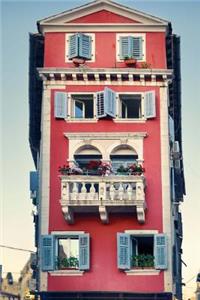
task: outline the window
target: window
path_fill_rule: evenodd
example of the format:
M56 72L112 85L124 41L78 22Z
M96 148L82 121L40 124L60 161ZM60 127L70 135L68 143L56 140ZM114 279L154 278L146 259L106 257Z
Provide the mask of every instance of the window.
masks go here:
M134 93L129 93L119 94L119 118L124 119L144 119L153 118L156 116L155 97L155 92L153 91L148 91L148 92L136 94Z
M140 95L131 94L127 95L121 95L119 96L120 100L120 106L121 118L126 119L133 118L137 119L142 118L142 96Z
M43 235L41 238L41 265L43 271L51 271L67 269L71 269L88 270L89 268L89 234L75 234L71 233L66 234L50 235Z
M136 234L118 233L117 236L118 261L118 269L133 269L136 267L144 268L151 267L157 269L167 269L167 240L166 235L162 234Z
M94 61L95 45L95 35L93 34L76 33L74 34L66 34L66 61L70 61L74 59L75 58L80 58L91 61Z
M145 61L146 57L146 55L145 51L146 45L145 34L138 34L128 33L126 34L117 34L116 39L117 39L116 43L117 47L117 54L116 52L117 57L117 61L121 61L127 58L133 58L139 61Z
M71 95L72 103L72 114L74 118L82 119L81 118L89 119L94 117L94 103L93 96L92 94L90 95Z
M123 175L127 175L127 170L129 166L137 162L138 156L134 149L131 147L125 144L123 145L117 146L112 152L110 156L110 157L112 164L113 171L118 174Z

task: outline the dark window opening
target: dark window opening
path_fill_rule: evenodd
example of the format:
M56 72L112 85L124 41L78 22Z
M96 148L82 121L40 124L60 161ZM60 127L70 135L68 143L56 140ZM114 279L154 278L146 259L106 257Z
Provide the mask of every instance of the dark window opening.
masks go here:
M142 117L141 97L141 95L120 95L121 109L121 118L135 118L137 119Z
M72 97L73 117L76 118L84 118L89 119L94 117L94 106L93 95L73 95Z

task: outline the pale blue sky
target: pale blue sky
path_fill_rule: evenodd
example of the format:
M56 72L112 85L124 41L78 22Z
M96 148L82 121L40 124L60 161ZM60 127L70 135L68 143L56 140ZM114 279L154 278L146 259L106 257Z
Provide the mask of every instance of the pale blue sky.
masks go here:
M31 216L32 206L29 197L29 171L34 168L28 142L28 60L29 54L28 33L37 31L35 21L85 3L88 1L57 1L53 0L15 1L3 0L1 4L1 22L2 36L1 40L2 80L1 125L2 133L2 178L3 188L1 194L1 243L22 248L33 249L33 237L34 229ZM200 140L199 118L200 110L200 78L199 74L200 66L200 1L154 1L118 1L118 2L168 20L172 22L174 32L181 36L182 89L183 129L183 142L186 185L187 194L182 208L184 227L183 260L188 264L186 269L183 265L184 277L184 283L191 279L200 269L200 203L198 187L200 183L200 160L199 156ZM4 272L11 271L17 276L28 258L27 254L10 250L1 250L0 263L3 259ZM184 289L187 293L193 291L194 279Z

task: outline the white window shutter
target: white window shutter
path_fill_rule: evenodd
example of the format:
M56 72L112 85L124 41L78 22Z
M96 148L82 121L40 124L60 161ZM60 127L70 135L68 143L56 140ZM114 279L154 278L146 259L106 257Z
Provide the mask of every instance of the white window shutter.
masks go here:
M57 118L66 118L67 116L67 93L65 92L55 92L54 99L54 117Z
M90 267L90 247L89 238L89 234L80 234L79 237L79 269L82 270L88 270Z
M41 238L41 267L42 271L49 271L54 270L55 266L55 240L53 235L42 235Z
M90 60L91 58L91 51L92 41L91 36L89 36L85 34L79 34L79 56L86 59Z
M105 111L106 115L110 116L111 117L115 117L116 115L116 94L113 90L109 88L105 88L104 91L104 95Z
M133 47L132 54L135 59L140 60L143 58L143 42L142 37L133 37L132 39Z
M104 91L101 91L96 93L97 107L97 118L102 118L106 116L105 110L104 95Z
M74 34L74 35L69 36L68 47L69 51L68 49L68 58L70 59L74 59L72 58L78 57L79 53L78 45L79 43L79 36L78 34Z
M155 268L158 269L167 269L168 267L168 263L167 246L167 238L166 234L158 234L154 235L154 250L155 264Z
M124 59L126 57L130 55L130 37L126 36L127 37L120 37L119 41L120 51L120 59Z
M145 118L152 118L156 117L156 106L155 95L155 91L147 91L149 92L145 92L144 97L144 114Z
M130 269L131 265L131 255L130 251L131 243L130 235L129 234L121 233L117 233L117 260L118 268L121 269Z

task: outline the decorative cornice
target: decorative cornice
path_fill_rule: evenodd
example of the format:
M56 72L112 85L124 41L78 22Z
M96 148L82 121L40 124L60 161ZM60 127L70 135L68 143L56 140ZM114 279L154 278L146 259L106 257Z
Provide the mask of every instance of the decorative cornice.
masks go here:
M98 82L104 83L107 82L115 84L119 82L127 83L127 82L144 84L145 82L150 84L162 84L172 80L173 70L169 69L153 69L131 68L90 68L83 66L75 68L38 68L38 73L41 79L46 83L62 84L71 82L78 83L87 82L88 84Z
M94 139L99 140L107 140L105 139L114 140L124 139L126 138L128 139L133 138L131 139L139 138L143 138L147 137L147 133L145 132L115 132L113 135L113 132L98 132L100 133L94 132L71 132L73 133L66 132L68 133L64 133L64 136L70 140L77 140L81 139L88 140Z

